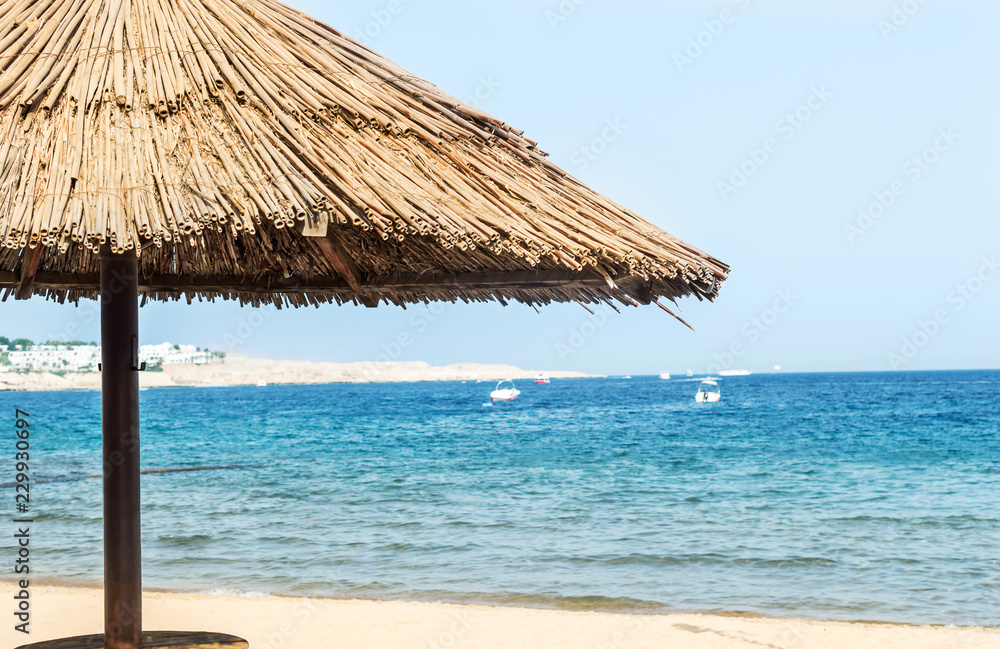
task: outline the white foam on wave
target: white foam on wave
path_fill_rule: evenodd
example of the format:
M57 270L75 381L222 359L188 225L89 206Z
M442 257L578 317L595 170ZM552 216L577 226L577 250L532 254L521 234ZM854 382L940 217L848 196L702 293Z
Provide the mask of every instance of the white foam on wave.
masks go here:
M234 588L216 588L204 592L204 594L215 596L235 597L244 598L258 598L273 597L272 593L256 591L245 591Z

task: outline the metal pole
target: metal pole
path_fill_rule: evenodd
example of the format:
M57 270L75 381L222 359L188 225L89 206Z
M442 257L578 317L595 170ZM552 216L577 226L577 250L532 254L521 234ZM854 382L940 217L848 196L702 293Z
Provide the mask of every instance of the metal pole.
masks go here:
M137 259L134 255L115 255L106 249L101 252L101 298L104 529L105 573L105 649L141 649L141 572L138 353L138 282Z

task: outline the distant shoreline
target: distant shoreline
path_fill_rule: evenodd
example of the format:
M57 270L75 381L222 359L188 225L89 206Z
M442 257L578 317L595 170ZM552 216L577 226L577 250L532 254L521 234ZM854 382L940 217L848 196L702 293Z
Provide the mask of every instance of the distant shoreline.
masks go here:
M223 363L199 365L163 365L161 371L140 372L140 387L220 387L253 386L261 382L271 385L315 385L353 383L398 383L464 381L532 380L541 372L554 379L573 378L600 378L595 376L577 372L528 370L509 365L492 365L465 363L436 367L424 362L364 362L347 364L255 359L237 354L229 354ZM69 373L58 375L48 372L16 373L0 373L0 391L36 392L41 391L97 390L101 388L101 373Z
M261 379L269 385L322 385L364 383L402 383L468 381L533 380L540 371L553 379L584 378L624 378L616 375L597 375L578 372L525 370L510 365L458 364L436 367L424 362L364 362L343 364L255 359L237 354L228 355L224 363L200 365L165 365L162 371L148 371L140 373L140 388L190 387L228 387L253 386ZM61 376L48 372L15 373L0 371L0 392L33 392L101 390L101 377L100 373L67 373ZM1000 372L997 368L906 370L873 370L798 372L792 371L770 372L753 372L751 376L788 376L804 374L909 374L975 372ZM668 381L700 381L709 375L698 373L691 378L678 373ZM743 376L726 376L723 380L747 378ZM634 377L656 377L656 373Z

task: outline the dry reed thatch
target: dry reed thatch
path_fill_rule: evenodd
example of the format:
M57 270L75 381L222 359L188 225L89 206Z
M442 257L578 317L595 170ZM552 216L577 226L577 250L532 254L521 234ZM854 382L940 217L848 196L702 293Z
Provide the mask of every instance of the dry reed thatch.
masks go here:
M586 187L549 162L522 132L456 99L323 24L271 0L1 0L0 13L0 281L4 299L39 294L61 301L97 296L98 249L139 256L143 295L153 299L232 298L251 304L304 305L335 301L405 304L433 300L511 300L540 304L556 301L643 303L692 295L713 300L729 269L726 265L675 238Z

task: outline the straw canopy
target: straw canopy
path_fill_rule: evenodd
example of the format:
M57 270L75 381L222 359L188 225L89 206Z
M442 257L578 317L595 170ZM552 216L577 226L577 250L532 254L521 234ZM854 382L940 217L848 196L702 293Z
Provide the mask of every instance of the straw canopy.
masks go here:
M688 245L586 187L549 162L522 131L452 97L327 26L272 0L1 0L0 11L0 285L4 299L39 294L61 301L98 296L99 249L139 257L140 290L147 299L231 298L250 304L300 305L339 302L406 304L431 300L512 300L535 304L557 301L644 303L690 295L714 300L729 267Z

